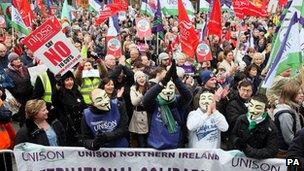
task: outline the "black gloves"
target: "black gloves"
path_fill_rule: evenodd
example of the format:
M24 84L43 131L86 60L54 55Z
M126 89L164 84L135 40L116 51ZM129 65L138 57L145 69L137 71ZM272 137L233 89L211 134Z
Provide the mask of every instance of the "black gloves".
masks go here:
M168 82L169 82L171 78L171 72L170 71L171 67L168 72L167 72L165 76L160 82L161 82L163 86L166 86Z
M93 150L99 150L104 144L107 141L106 138L105 134L101 133L103 134L98 134L95 138L94 140L86 141L84 142L84 146L86 149Z
M170 81L171 77L172 77L174 81L177 77L176 69L176 65L175 60L172 60L172 64L170 68L167 72L165 76L161 82L163 86L166 86L169 81Z
M95 150L93 151L99 150L100 147L96 146L96 144L94 144L94 140L90 140L92 141L85 141L84 144L83 144L86 149L91 150Z
M238 150L244 151L246 149L247 145L247 144L244 140L240 138L236 138L234 141L234 144L235 148L240 149Z
M170 68L171 69L172 67L172 71L171 72L173 81L177 80L178 78L176 66L176 63L174 59L172 60L172 64Z

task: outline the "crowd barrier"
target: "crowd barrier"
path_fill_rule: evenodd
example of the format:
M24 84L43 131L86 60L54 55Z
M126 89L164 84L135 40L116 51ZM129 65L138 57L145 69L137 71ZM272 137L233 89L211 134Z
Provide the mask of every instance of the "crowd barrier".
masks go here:
M17 168L15 163L13 151L11 150L0 150L0 170L3 171L9 171L14 170L12 171L17 171Z
M284 159L279 159L275 158L271 159L259 160L248 158L241 152L237 150L228 151L224 151L220 149L205 150L201 149L179 149L158 151L153 149L133 148L103 148L97 151L92 151L79 147L49 147L27 143L16 146L13 152L16 160L17 170L22 171L231 171L287 171L286 160Z

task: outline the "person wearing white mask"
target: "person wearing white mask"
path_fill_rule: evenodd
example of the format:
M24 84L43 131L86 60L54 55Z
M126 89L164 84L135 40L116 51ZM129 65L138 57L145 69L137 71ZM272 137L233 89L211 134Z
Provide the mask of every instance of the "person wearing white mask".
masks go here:
M227 131L229 126L223 114L216 110L216 102L221 97L218 95L222 90L220 89L214 94L208 91L203 92L200 96L199 106L196 110L189 113L187 120L187 126L189 133L189 148L196 148L211 149L220 148L221 141L220 136L221 138L221 132Z
M232 141L235 148L239 150L244 152L247 157L258 159L272 158L276 157L279 148L278 143L279 142L278 137L278 132L276 127L274 123L271 119L266 111L268 102L267 97L263 94L257 94L251 99L249 103L248 112L238 117L232 132Z
M127 125L128 127L128 117L126 113L125 105L121 102L116 99L111 100L105 90L97 88L92 91L91 94L92 106L84 110L84 115L82 119L81 127L82 137L82 143L84 147L90 150L97 150L102 147L128 147L128 142L125 137L128 132Z
M174 59L170 68L162 80L147 91L143 98L143 104L148 114L150 120L149 124L148 143L148 147L159 149L169 149L178 148L183 146L183 126L185 126L187 114L186 110L190 103L192 98L192 94L185 84L178 78L176 71L176 65ZM180 95L176 95L175 89L176 87ZM169 80L172 78L172 81Z

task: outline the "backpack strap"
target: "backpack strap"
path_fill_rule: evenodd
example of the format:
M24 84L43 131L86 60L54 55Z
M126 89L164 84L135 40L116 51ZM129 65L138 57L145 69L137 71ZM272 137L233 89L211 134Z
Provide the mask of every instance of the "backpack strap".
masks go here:
M292 116L293 120L293 126L292 130L295 135L296 131L296 114L290 110L280 110L282 111L277 111L279 112L275 113L275 122L276 124L279 129L279 125L278 126L277 124L279 124L279 120L280 119L278 119L280 115L284 113L288 113Z

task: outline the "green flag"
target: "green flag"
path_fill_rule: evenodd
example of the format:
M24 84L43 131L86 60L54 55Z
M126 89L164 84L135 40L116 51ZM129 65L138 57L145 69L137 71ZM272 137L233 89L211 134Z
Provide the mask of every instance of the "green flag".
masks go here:
M30 31L26 26L23 20L22 19L21 15L20 15L18 10L12 5L11 8L11 19L12 17L11 21L12 27L16 29L18 31L26 35L29 35L30 33Z

